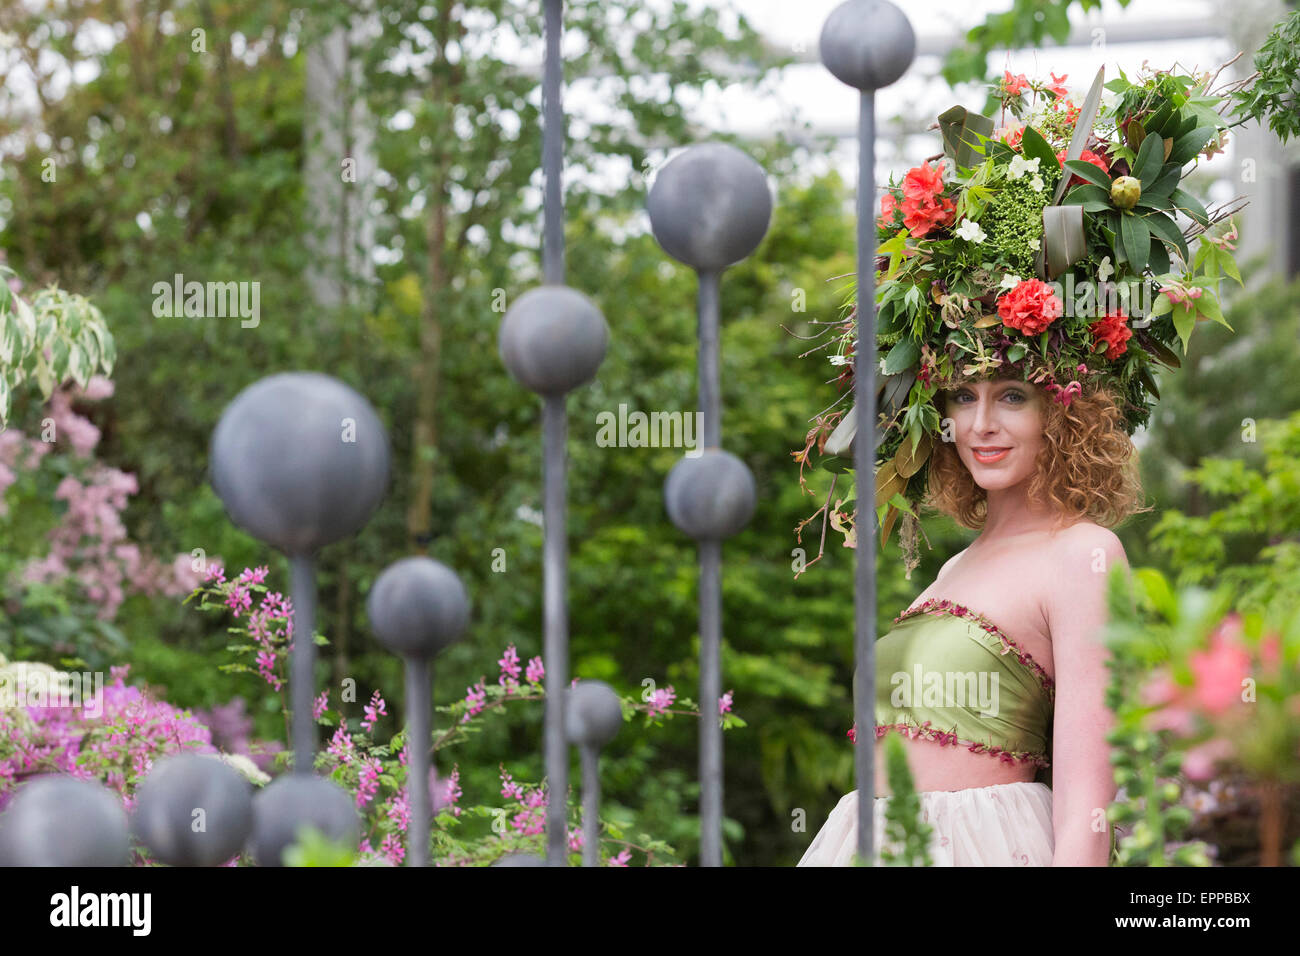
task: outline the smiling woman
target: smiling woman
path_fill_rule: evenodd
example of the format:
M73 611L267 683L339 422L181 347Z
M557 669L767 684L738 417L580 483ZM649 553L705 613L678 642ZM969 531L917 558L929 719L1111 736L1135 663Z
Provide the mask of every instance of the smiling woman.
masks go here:
M1137 450L1127 434L1119 407L1108 389L1101 387L1087 390L1066 405L1054 400L1040 387L1014 378L967 384L943 393L943 415L956 426L954 440L935 443L925 505L950 517L963 527L982 530L986 518L989 487L1008 488L1028 477L1027 497L1055 508L1057 526L1087 519L1109 529L1134 514L1152 510L1142 506ZM1005 457L982 457L976 449L986 446L1012 448ZM968 420L988 438L967 439L960 425Z

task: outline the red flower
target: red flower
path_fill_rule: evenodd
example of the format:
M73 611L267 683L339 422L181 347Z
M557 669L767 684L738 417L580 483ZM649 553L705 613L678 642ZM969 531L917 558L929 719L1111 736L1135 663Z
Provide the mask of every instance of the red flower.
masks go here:
M1013 77L1007 69L1004 73L1004 85L1007 96L1017 95L1030 85L1024 74L1019 74Z
M936 227L951 225L955 218L955 203L953 199L941 196L944 186L940 167L931 167L928 162L908 171L903 181L902 188L904 197L901 207L904 213L904 224L915 238L923 237Z
M1068 92L1063 85L1069 74L1062 74L1059 78L1053 73L1049 73L1052 83L1047 85L1047 89L1061 97L1067 96Z
M1122 310L1116 309L1102 319L1089 325L1094 344L1104 341L1108 346L1105 356L1108 360L1115 360L1127 351L1127 342L1132 336L1132 331L1126 326L1127 317Z
M881 204L881 216L878 220L878 225L885 227L891 227L895 224L897 217L896 212L898 207L898 203L896 198L892 191L887 193L882 197Z
M1109 166L1105 158L1089 150L1083 150L1079 158L1083 161L1091 163L1104 173L1109 174ZM1073 174L1067 188L1086 183L1084 179L1076 174ZM1063 170L1066 152L1063 150L1057 153L1058 162Z
M1047 283L1037 279L1028 279L1020 282L1014 288L998 299L998 314L1004 326L1017 330L1027 336L1037 335L1048 328L1063 312L1063 304Z

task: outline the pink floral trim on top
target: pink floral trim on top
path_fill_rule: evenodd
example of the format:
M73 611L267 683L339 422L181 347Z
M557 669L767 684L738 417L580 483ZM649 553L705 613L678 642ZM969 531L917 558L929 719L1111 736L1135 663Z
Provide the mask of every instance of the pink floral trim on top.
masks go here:
M1000 639L1003 645L1003 655L1014 650L1020 662L1031 669L1038 677L1042 686L1048 691L1050 699L1054 700L1054 682L1043 667L985 616L967 607L945 599L929 599L919 605L904 612L894 619L895 624L920 613L943 614L951 614L965 618L978 624L986 631Z
M964 746L973 753L981 753L998 758L1004 763L1030 763L1043 768L1050 766L1047 755L1043 753L1022 751L1013 751L994 745L959 739L955 733L932 729L928 720L920 724L912 723L898 723L882 725L875 725L875 733L878 740L891 730L896 730L906 735L911 739L924 739L937 742L942 746ZM856 744L856 724L846 734Z

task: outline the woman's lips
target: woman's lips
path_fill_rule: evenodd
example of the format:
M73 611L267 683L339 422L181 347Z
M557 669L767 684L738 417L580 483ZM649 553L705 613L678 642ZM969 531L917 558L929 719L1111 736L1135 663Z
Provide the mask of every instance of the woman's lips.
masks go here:
M988 464L994 463L1003 459L1009 454L1010 448L1003 448L996 451L983 451L972 449L972 454L979 463Z

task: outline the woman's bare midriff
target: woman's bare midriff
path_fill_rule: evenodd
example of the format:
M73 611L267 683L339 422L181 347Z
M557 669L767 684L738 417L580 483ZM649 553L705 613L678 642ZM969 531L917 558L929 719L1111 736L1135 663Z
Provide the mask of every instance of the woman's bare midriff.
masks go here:
M916 791L946 791L1011 783L1033 781L1038 768L1030 763L1010 764L985 754L974 753L962 747L945 746L935 741L909 738L893 731L889 732L902 738ZM876 740L874 784L877 796L890 796L885 764L884 737Z

